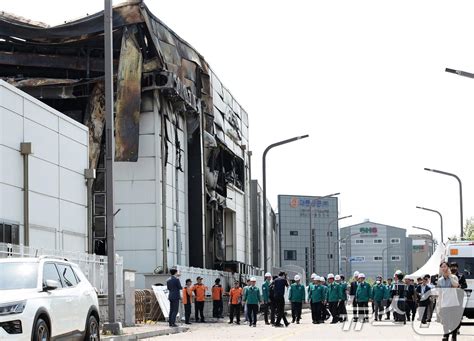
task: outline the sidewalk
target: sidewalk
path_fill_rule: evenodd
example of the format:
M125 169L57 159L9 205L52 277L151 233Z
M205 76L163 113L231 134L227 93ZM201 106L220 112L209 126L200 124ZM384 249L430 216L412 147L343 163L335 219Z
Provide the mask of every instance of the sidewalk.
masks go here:
M140 325L133 327L129 327L123 328L123 334L118 336L114 335L101 335L101 340L114 341L126 341L137 340L159 336L187 332L189 328L181 326L172 328L168 326L168 323L163 322L161 323Z

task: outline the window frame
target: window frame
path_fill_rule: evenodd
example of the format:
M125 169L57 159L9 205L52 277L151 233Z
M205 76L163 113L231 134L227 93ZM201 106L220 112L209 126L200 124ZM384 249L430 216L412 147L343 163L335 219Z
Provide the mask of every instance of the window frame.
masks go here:
M390 239L390 244L401 244L401 239L397 237L393 238Z
M78 279L78 278L71 265L66 263L56 263L57 269L58 267L58 272L62 281L63 280L65 281L63 284L63 288L66 289L74 288L78 286L80 282ZM61 272L59 268L59 266L62 266L71 270L72 274L73 278L74 276L75 284L71 286L70 286L66 284L66 281L68 282L71 283Z
M365 244L365 243L364 239L355 239L355 243L356 245L359 244L360 245L361 244Z
M289 232L290 236L298 236L299 234L297 230L290 230Z
M402 259L400 255L392 255L390 259L391 259L392 262L398 262L402 260L400 259ZM394 259L394 257L398 257L398 259Z
M296 261L297 259L297 250L284 250L284 260L291 261ZM289 256L289 253L290 251L292 255L294 252L294 259L292 258L287 257Z
M373 239L373 244L383 244L383 239L381 238L377 238ZM380 241L381 242L376 242L376 241Z
M381 256L373 256L373 261L378 261L376 262L383 261L383 257ZM376 259L376 258L380 258L381 259Z

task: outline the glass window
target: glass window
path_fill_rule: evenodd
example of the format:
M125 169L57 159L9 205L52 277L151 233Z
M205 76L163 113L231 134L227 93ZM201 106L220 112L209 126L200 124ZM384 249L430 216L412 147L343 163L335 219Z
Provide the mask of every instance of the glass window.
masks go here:
M59 287L62 287L62 282L59 275L58 271L54 263L45 263L43 269L43 285L46 285L46 281L49 280L53 280L59 283Z
M58 269L62 280L64 285L64 287L73 287L77 285L78 283L76 276L71 267L71 266L63 264L57 264Z
M105 238L106 236L106 228L105 217L94 217L94 237L97 238Z
M394 261L400 261L401 259L401 257L399 256L391 256L391 260Z
M448 260L450 262L457 262L458 266L458 271L465 276L466 279L474 279L474 258L460 257L459 258L455 257L449 257Z
M373 242L375 244L382 244L383 242L383 240L381 239L374 239Z
M7 262L5 263L0 263L0 290L32 289L37 287L37 277L38 263Z
M376 261L382 261L383 258L380 256L374 256L373 260Z
M97 193L95 194L94 195L94 215L105 215L106 210L105 207L106 199L106 195L102 193Z
M400 244L400 238L392 238L390 242L392 243L390 244Z
M356 239L355 242L357 244L364 244L364 240L360 239Z
M284 250L284 260L296 260L296 250Z
M293 236L298 236L298 231L290 231L290 235Z

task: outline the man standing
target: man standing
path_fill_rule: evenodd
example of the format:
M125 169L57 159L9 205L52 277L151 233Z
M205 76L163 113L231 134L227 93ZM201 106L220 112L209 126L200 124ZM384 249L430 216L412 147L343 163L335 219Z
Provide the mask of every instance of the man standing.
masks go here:
M245 290L244 295L243 301L247 304L248 313L249 327L256 327L258 309L261 302L261 298L260 291L258 287L256 287L256 278L252 277L250 280L250 286Z
M193 293L191 285L192 285L192 280L190 279L186 279L186 286L183 290L183 296L182 298L185 311L185 324L191 324L190 320L191 312L191 306L193 301L192 296L193 298Z
M335 278L334 274L331 273L327 275L328 281L328 291L327 298L329 306L329 310L332 316L332 319L331 324L334 324L339 322L339 317L338 306L340 298L340 293L339 284L335 282Z
M203 323L205 322L204 315L204 305L205 301L206 293L208 289L202 282L203 278L199 276L196 278L197 282L193 287L193 291L195 295L195 321L199 323L199 314L200 316L200 322Z
M369 284L365 282L365 274L360 273L358 277L359 279L359 283L357 288L356 295L357 304L359 309L358 313L359 317L362 321L360 322L368 322L368 304L371 299L372 294L371 292L371 288Z
M406 289L406 306L405 310L406 316L408 323L412 318L414 321L416 312L415 297L416 293L415 292L415 287L412 280L407 278L405 279Z
M314 283L310 287L309 299L311 304L312 316L312 324L319 324L324 322L323 311L323 306L325 303L325 289L321 283L321 279L318 275L314 279Z
M418 303L419 308L418 313L421 318L421 323L426 324L429 319L429 314L431 307L430 291L432 288L431 284L429 284L430 275L425 275L422 279L422 284L416 287L416 291Z
M239 284L239 280L234 282L234 287L230 290L229 294L230 318L229 324L233 324L234 316L236 317L236 324L239 325L240 323L240 313L242 294L242 289Z
M305 288L300 282L301 279L299 275L295 275L294 278L295 282L290 286L289 293L289 301L291 302L292 318L292 323L296 323L299 324L300 322L302 310L302 305L305 300Z
M268 272L267 272L264 277L264 282L262 285L262 290L263 306L263 310L264 314L265 324L268 325L270 324L268 316L269 314L269 306L270 302L269 295L270 284L272 277L272 275Z
M392 282L392 278L387 278L386 290L385 295L385 302L386 312L386 316L385 320L390 320L390 312L392 300L392 289L393 291Z
M284 272L280 272L278 278L274 282L274 293L277 316L277 319L274 326L277 327L282 327L281 321L283 318L283 321L286 328L289 324L286 318L284 310L285 302L284 296L286 288L288 286L288 282L286 278L286 274Z
M336 275L335 277L335 281L340 284L339 285L339 302L338 307L339 321L342 322L347 321L347 312L346 308L347 296L347 284L345 281L345 277L342 275Z
M458 272L458 264L455 262L451 262L450 265L450 269L452 274L456 276L458 278L459 288L464 290L465 289L467 288L467 284L466 279L464 275Z
M372 299L374 303L374 311L375 321L381 321L384 307L383 303L385 295L386 289L382 282L382 276L377 276L376 281L372 288Z
M222 314L223 312L223 300L222 302L223 290L222 286L220 283L220 278L215 279L215 283L212 288L213 311L213 317L216 318L223 318Z
M353 280L350 284L350 288L349 295L352 302L353 310L353 321L356 322L358 321L358 307L356 297L356 293L358 285L358 280L359 272L355 271L353 275Z
M182 288L181 284L178 278L179 274L177 269L174 268L170 270L171 277L167 280L168 298L170 302L169 321L169 327L177 327L176 323L176 317L178 312L179 306L180 292Z

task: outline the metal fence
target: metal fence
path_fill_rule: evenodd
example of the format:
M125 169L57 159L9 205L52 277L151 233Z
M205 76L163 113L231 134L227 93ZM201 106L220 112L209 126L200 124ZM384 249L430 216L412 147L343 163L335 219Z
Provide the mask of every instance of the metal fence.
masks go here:
M244 282L251 277L256 277L256 285L260 288L264 281L264 276L259 276L243 274L233 273L225 271L206 269L178 265L177 268L181 274L180 278L183 283L188 278L192 279L194 284L198 276L203 277L203 284L207 286L210 291L215 282L217 278L221 278L221 284L226 292L232 287L235 280L242 282Z
M107 279L107 257L93 254L89 254L81 252L75 252L60 250L50 250L41 248L37 248L11 244L0 243L0 258L17 257L36 257L44 255L65 258L69 261L78 265L81 269L89 281L98 291L99 295L107 295L107 290L108 286ZM117 295L123 295L123 258L117 255L116 258L116 291Z

